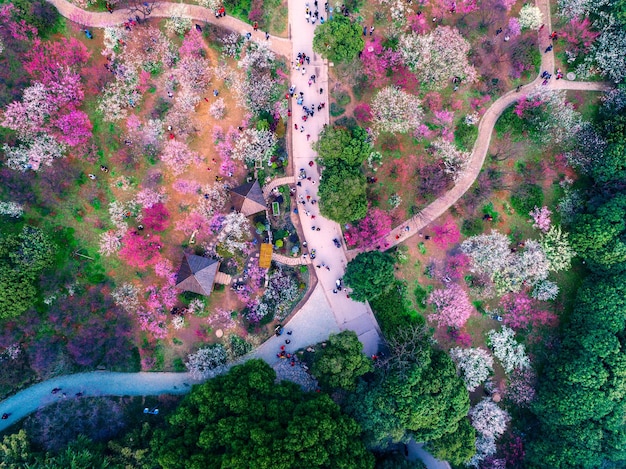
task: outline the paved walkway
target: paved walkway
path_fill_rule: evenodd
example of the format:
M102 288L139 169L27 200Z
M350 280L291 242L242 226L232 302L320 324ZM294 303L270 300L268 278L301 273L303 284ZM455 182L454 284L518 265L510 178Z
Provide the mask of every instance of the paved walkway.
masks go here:
M305 16L306 3L299 0L289 0L289 21L291 26L293 46L293 62L297 60L297 55L300 51L310 57L310 62L303 65L305 72L300 69L292 68L291 85L296 85L296 95L300 92L304 92L304 105L314 109L314 117L308 117L306 122L301 119L304 114L302 106L297 106L295 98L291 102L292 115L289 131L291 135L293 152L293 169L297 178L301 168L305 170L308 178L301 180L301 186L297 188L297 198L303 197L304 204L298 203L300 221L309 249L316 249L317 256L313 263L316 267L317 275L340 330L354 330L364 346L364 353L371 355L378 351L380 340L380 330L369 305L351 300L346 292L339 291L335 294L337 280L343 277L347 260L343 242L341 249L335 246L333 239L343 240L341 228L338 224L320 215L319 205L311 202L318 199L319 171L316 163L317 155L311 147L324 125L329 123L328 68L327 62L311 50L315 26L307 22ZM316 107L321 103L326 103L326 107L320 112ZM320 16L327 16L320 1ZM315 82L309 85L309 78L315 74ZM314 162L313 166L308 165L310 161Z
M180 3L161 2L156 4L149 18L168 18L174 16L189 18L195 21L217 25L224 28L243 33L251 32L253 41L265 42L265 32L259 30L256 33L251 25L231 16L216 18L213 11L204 7ZM46 0L56 7L61 15L79 24L89 27L103 28L109 26L117 26L126 22L131 15L129 9L115 9L113 13L103 12L89 12L81 9L65 0ZM270 35L269 46L274 52L287 57L291 57L291 40Z
M302 265L307 265L311 263L311 260L308 258L305 259L299 256L294 257L287 256L274 252L272 254L272 260L278 262L282 264L291 266Z
M265 198L268 199L272 190L280 186L285 185L292 185L296 182L294 176L288 176L284 177L271 180L268 184L264 185L262 190Z

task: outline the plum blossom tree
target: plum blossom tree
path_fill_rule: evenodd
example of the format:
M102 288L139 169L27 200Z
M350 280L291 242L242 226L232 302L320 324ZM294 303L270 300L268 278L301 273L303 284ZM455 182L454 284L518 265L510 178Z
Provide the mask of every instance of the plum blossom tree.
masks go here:
M520 36L521 34L521 26L518 19L512 16L509 20L507 27L507 31L510 37L514 38Z
M551 221L550 216L552 212L548 209L547 205L540 208L535 206L535 207L529 214L533 220L533 227L540 230L545 233L549 230L551 225Z
M487 339L489 347L493 350L494 355L501 363L504 369L507 374L518 368L526 368L530 366L529 358L526 354L524 345L518 343L515 339L515 334L513 329L503 325L500 331L490 330L487 334Z
M185 365L191 374L195 379L205 379L215 375L217 369L226 363L227 355L225 348L220 344L214 344L214 345L202 348L194 353L188 355Z
M541 301L549 301L553 300L557 297L559 292L559 288L556 283L546 279L539 282L535 285L530 295L535 299Z
M153 235L149 238L144 237L133 231L127 231L121 242L123 247L119 252L119 256L123 259L130 265L139 268L144 268L157 262L160 258L161 241L159 236Z
M220 120L224 118L226 111L225 101L221 98L217 98L209 107L209 115L218 120Z
M442 225L435 225L433 228L434 233L433 240L436 245L440 248L445 249L451 244L456 244L460 239L460 232L458 226L452 220L448 220Z
M385 48L382 44L382 38L376 35L366 43L360 58L363 64L363 70L369 81L370 86L374 88L380 88L384 83L388 82L388 73L396 71L402 63L402 56L399 52L389 48Z
M455 181L460 177L466 165L470 155L469 152L465 152L458 149L455 144L442 138L437 138L432 144L437 156L443 161L445 173L451 175Z
M245 129L236 142L232 151L232 158L238 160L248 163L252 163L258 160L262 160L269 161L274 151L277 140L275 134L269 130L249 129Z
M186 14L185 10L184 5L178 5L171 13L171 14L165 23L165 28L169 33L178 35L182 36L189 31L192 27L192 22L190 18Z
M369 210L367 215L364 219L360 220L356 226L353 225L345 234L346 244L351 247L358 245L365 248L369 248L373 246L382 238L388 234L391 230L392 223L391 216L386 212L378 208L374 208Z
M65 145L48 134L42 133L25 143L15 147L11 147L5 143L2 148L5 154L7 166L12 169L22 171L26 171L30 169L37 171L43 166L50 166L54 159L62 158L66 149Z
M161 159L168 167L174 175L179 175L183 173L190 164L199 164L202 160L201 156L197 153L189 149L186 143L178 140L168 140L164 146L161 155Z
M157 203L149 207L145 207L143 210L143 216L142 221L146 228L157 232L165 230L168 227L169 213L162 203Z
M486 398L470 409L469 416L472 424L479 434L486 438L496 439L504 433L511 418L506 411L502 409L494 402L490 398Z
M557 321L557 316L550 312L537 309L534 301L523 291L518 293L509 293L501 298L500 305L504 312L504 324L514 329L525 329L530 326L534 327L542 325L555 325Z
M419 98L400 89L390 86L388 86L377 92L372 102L372 124L376 132L381 132L404 133L414 130L420 125L423 114Z
M433 290L428 299L428 303L435 306L436 313L429 316L428 319L437 323L439 327L449 327L462 328L469 318L473 310L473 307L466 292L458 284L450 284L444 289L439 289Z
M110 230L105 232L100 235L99 252L101 254L104 256L109 256L114 253L118 251L121 247L121 243L122 235L118 231Z
M503 269L507 263L510 254L509 243L509 239L504 235L499 232L494 230L489 234L484 234L471 237L464 241L461 245L461 251L471 259L472 263L472 271L481 274L485 274L491 277L496 272Z
M515 369L511 374L507 388L505 392L506 397L517 405L523 407L527 407L534 399L536 395L535 386L537 379L536 375L533 369L529 367Z
M477 73L474 67L469 64L467 56L470 49L470 44L459 32L456 28L451 28L447 26L438 26L434 31L426 35L420 35L413 33L400 36L399 46L405 65L415 72L418 78L424 86L439 89L444 88L452 78L457 76L469 84L477 79Z
M246 243L250 236L251 225L248 219L240 212L230 212L224 218L221 230L218 234L217 240L228 252L233 253L237 251L244 251L246 247Z
M14 218L18 218L22 216L24 212L23 206L21 204L11 201L6 202L4 201L0 201L0 215L4 215L9 216Z
M482 348L474 348L464 349L456 347L450 350L450 355L457 367L457 371L462 377L469 392L473 392L480 385L487 380L493 371L493 358L488 351Z
M538 30L543 22L543 16L540 9L536 6L529 4L525 4L521 9L519 13L519 23L522 29L527 29Z

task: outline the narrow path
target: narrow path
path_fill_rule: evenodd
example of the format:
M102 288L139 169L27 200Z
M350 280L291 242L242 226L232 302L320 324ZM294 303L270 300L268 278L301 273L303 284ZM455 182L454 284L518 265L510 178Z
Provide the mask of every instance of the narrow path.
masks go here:
M231 16L216 18L212 10L201 6L181 3L160 2L156 4L148 18L168 18L174 16L188 18L194 21L209 23L235 31L244 33L251 32L253 41L265 42L265 32L259 31L255 32L251 25ZM103 12L90 12L83 10L66 0L46 0L56 7L61 15L83 26L103 28L110 26L118 26L126 22L131 16L130 9L115 9L113 13ZM291 57L291 40L270 35L269 43L270 49L276 53L287 57Z
M275 252L272 255L272 260L280 263L286 265L292 266L303 265L307 265L311 263L310 259L307 256L307 259L303 259L301 256L295 257L286 256Z

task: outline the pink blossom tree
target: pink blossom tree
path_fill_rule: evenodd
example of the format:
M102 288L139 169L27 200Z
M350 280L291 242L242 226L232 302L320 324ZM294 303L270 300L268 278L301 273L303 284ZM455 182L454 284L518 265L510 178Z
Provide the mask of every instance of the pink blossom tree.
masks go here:
M588 52L594 41L600 34L601 32L593 31L591 22L588 17L584 17L582 20L578 18L573 18L565 27L562 33L562 37L567 41L568 49L575 54Z
M119 252L119 256L123 259L130 265L139 268L143 268L154 264L160 260L161 241L159 235L153 235L149 237L144 237L133 231L128 230L121 240L122 248Z
M529 297L525 291L517 293L511 293L507 294L501 298L500 305L504 312L504 324L516 330L539 326L552 326L556 325L558 319L556 315L548 311L538 310L534 300Z
M88 117L83 111L77 110L73 110L68 113L60 116L55 122L55 126L59 129L59 140L72 147L87 143L92 135L92 129L93 127Z
M551 225L551 221L550 216L552 212L548 208L547 206L540 207L542 208L535 207L529 214L533 220L533 227L540 230L546 234L549 230Z
M378 208L373 208L368 213L366 217L359 221L357 225L350 228L345 235L347 245L351 247L358 245L364 248L371 248L378 241L385 236L391 231L391 226L392 222L391 217L388 213Z
M432 292L428 299L428 303L434 305L436 313L429 316L428 319L437 323L439 327L449 327L462 328L469 318L473 310L473 307L466 292L458 284L450 284L444 289L437 289Z
M145 228L153 230L158 232L163 231L167 228L168 224L169 217L169 213L165 207L162 203L159 203L143 209L143 217L142 221L145 226Z
M202 160L199 154L189 149L186 143L176 140L170 140L165 144L161 155L161 159L175 175L181 175L191 163L197 164L201 162Z
M447 248L451 244L455 244L459 242L460 238L460 232L458 226L452 220L448 220L442 225L435 225L433 228L434 233L433 240L435 244L439 247L443 249Z

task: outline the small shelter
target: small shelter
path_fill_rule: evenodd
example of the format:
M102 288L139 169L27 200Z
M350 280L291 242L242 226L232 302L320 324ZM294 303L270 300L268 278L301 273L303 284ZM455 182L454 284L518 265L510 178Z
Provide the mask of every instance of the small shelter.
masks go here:
M272 259L273 245L270 243L262 243L260 247L259 267L264 268L270 268Z
M193 292L201 295L208 296L211 294L219 266L220 261L190 254L185 254L176 278L176 287L183 290Z
M247 217L266 210L266 203L258 180L231 189L231 200L233 209L238 211Z

